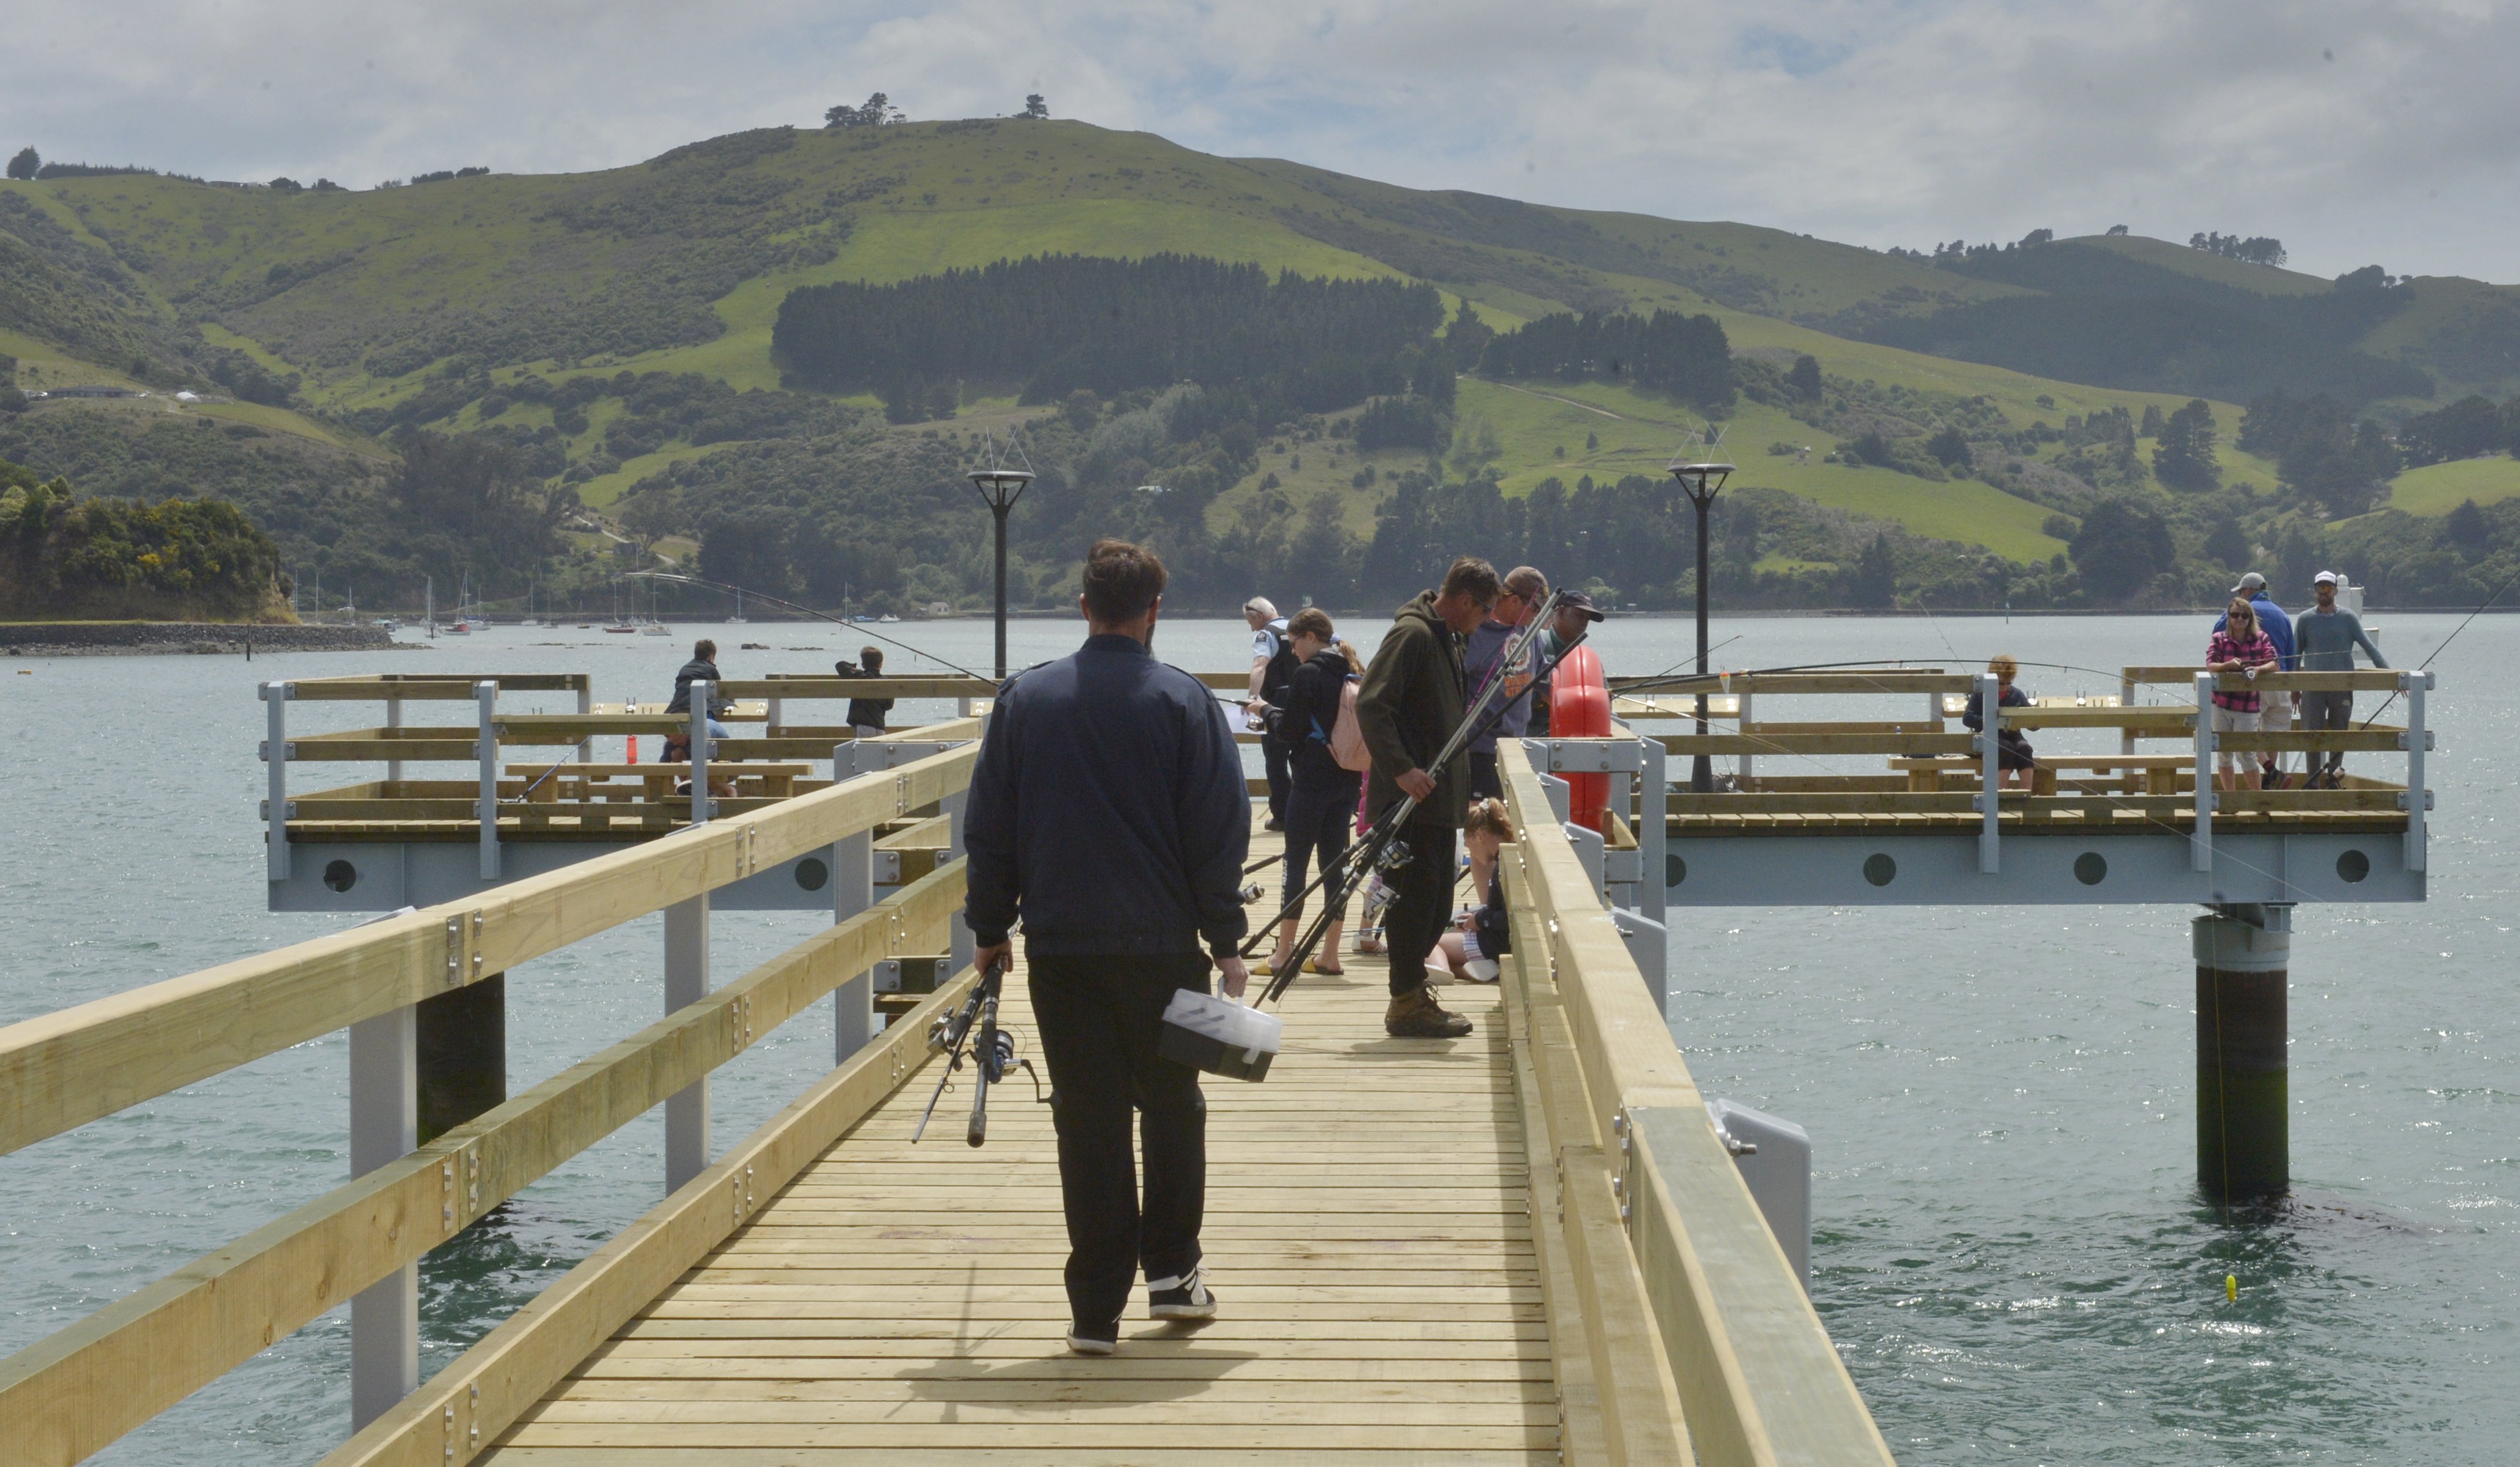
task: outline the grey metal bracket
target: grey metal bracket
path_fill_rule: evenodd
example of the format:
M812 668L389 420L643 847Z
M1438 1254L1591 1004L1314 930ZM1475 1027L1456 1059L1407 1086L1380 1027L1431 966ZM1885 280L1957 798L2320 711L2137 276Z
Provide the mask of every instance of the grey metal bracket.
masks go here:
M835 746L835 765L845 763L847 772L838 774L837 778L885 771L963 746L971 740L851 740Z
M1527 739L1523 741L1536 766L1550 773L1637 773L1642 771L1644 760L1641 742L1635 739L1600 738L1595 739Z
M1561 826L1586 870L1598 897L1606 898L1604 862L1605 844L1603 835L1567 821Z
M1664 924L1628 910L1612 907L1609 913L1613 926L1625 943L1659 1011L1664 1011L1667 1000L1668 933Z

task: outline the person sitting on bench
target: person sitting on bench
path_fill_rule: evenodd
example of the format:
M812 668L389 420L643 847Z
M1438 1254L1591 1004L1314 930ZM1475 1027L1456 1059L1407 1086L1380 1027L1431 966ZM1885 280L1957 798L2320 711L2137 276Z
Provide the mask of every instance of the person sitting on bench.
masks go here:
M2034 748L2019 731L2006 728L1998 732L1999 787L2029 788L2035 764ZM2015 684L2019 665L2008 655L2000 654L1990 660L1987 669L1999 679L1999 702L2001 707L2028 707L2032 701ZM1982 733L1985 727L1980 691L1974 689L1968 693L1961 719L1964 729Z

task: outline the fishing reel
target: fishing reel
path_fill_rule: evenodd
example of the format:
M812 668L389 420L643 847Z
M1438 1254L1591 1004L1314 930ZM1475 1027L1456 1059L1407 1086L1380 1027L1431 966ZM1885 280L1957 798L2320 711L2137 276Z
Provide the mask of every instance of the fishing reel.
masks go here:
M916 1145L955 1074L968 1064L973 1071L975 1090L967 1132L967 1143L975 1148L984 1144L986 1134L986 1103L990 1087L1003 1082L1011 1069L1020 1069L1033 1079L1038 1103L1048 1103L1039 1073L1027 1058L1018 1057L1016 1035L998 1025L997 1016L1007 961L1002 957L984 972L963 1004L951 1014L941 1016L929 1026L928 1048L947 1055L947 1065L911 1139Z
M1239 889L1237 895L1242 905L1248 906L1258 903L1264 897L1265 889L1261 883L1252 882Z
M1375 865L1377 872L1387 876L1397 873L1405 869L1415 858L1414 852L1403 842L1394 839L1379 852Z

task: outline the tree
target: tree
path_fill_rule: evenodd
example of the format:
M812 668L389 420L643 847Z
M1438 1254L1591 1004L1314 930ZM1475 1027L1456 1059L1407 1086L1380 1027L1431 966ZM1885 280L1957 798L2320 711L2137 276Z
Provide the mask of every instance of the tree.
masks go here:
M7 176L12 179L32 180L37 176L41 165L41 160L34 147L26 146L14 156L7 166Z
M2208 492L2220 486L2221 472L2215 454L2216 426L2210 406L2203 399L2193 399L2165 419L2153 456L2154 474L2167 486L2191 492Z
M2489 454L2506 446L2508 435L2503 412L2482 396L2473 394L2442 409L2408 420L2398 437L2409 467Z
M2442 528L2442 540L2450 549L2467 558L2479 558L2493 550L2493 528L2473 497L2465 500L2446 516Z
M267 186L275 193L293 194L303 192L302 185L288 176L279 176L271 180Z
M2224 514L2213 523L2203 544L2203 552L2207 557L2233 571L2244 569L2252 556L2252 544L2234 516Z
M2148 404L2144 407L2138 432L2138 437L2158 439L2162 434L2165 419L2157 404Z
M1947 467L1960 467L1969 466L1973 461L1967 437L1957 426L1946 425L1928 439L1925 446L1928 453Z
M2122 602L2138 596L2175 562L2175 545L2163 516L2123 500L2102 501L2085 514L2082 526L2069 545L2069 553L2088 589L2099 600Z
M1895 557L1885 531L1877 534L1861 552L1851 580L1850 598L1856 606L1868 609L1886 609L1895 605L1896 570Z
M1822 380L1821 365L1810 353L1797 356L1787 376L1787 383L1797 396L1807 401L1818 401L1822 395Z
M1029 119L1048 119L1050 115L1044 95L1037 93L1027 95L1023 110L1018 116Z
M906 120L905 114L891 105L886 93L877 92L870 95L866 102L854 108L842 105L828 109L825 114L827 126L836 129L888 125Z

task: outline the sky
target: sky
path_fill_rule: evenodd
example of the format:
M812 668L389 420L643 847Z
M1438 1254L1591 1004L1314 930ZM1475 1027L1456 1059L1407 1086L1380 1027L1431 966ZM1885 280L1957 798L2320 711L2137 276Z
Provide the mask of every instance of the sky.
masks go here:
M1009 113L1039 91L1056 116L1152 132L1206 153L1282 157L1411 187L1465 189L1561 205L1762 224L1875 247L2096 233L2113 225L2180 241L2200 230L2282 239L2294 268L2328 275L2377 262L2393 273L2520 280L2520 1L2158 0L1765 0L1760 5L1603 0L1102 0L708 5L633 0L345 5L334 0L196 0L186 5L14 0L0 60L0 150L32 145L48 159L139 163L223 180L327 176L353 187L457 165L537 173L619 166L698 138L772 123L819 124L824 108L882 90L916 120Z

